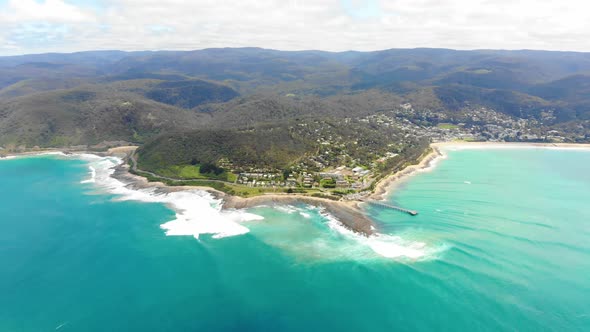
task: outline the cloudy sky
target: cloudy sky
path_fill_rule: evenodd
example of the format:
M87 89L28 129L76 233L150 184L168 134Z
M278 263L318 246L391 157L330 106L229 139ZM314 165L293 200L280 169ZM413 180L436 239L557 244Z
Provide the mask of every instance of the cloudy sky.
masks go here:
M129 50L182 50L215 47L232 47L253 46L285 50L317 49L333 51L423 47L442 47L458 49L533 49L590 51L590 1L585 0L294 0L12 0L0 0L0 55L61 51L66 52L88 50L114 49Z

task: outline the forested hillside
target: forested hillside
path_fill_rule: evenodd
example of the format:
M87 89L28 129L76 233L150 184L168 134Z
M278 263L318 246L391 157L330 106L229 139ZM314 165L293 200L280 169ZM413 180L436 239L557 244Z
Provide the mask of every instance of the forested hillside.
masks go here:
M296 162L301 155L336 142L332 139L336 134L343 140L362 142L368 137L377 142L366 145L362 159L383 157L385 143L378 139L403 141L403 138L439 140L453 139L555 141L579 142L588 140L590 127L590 53L527 51L459 51L443 49L396 49L372 52L277 51L255 48L193 50L191 51L131 52L109 51L0 57L0 146L7 150L37 146L48 147L83 145L93 146L102 142L121 141L137 144L149 143L139 151L144 155L139 159L153 170L166 163L186 163L195 158L199 161L216 162L223 158L238 163L263 165L267 163L277 167ZM299 126L309 126L318 131L303 137L293 136ZM357 137L329 129L350 127L358 123ZM346 152L360 150L347 145Z

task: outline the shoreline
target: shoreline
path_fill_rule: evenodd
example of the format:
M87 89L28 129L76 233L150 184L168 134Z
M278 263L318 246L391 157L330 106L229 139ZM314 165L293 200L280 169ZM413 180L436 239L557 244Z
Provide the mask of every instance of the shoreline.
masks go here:
M443 150L455 148L456 149L513 149L524 148L557 149L580 150L590 150L590 143L546 143L524 142L475 142L457 141L455 142L441 142L431 143L431 147L435 147Z
M439 142L431 143L429 147L433 150L423 156L418 164L408 166L397 172L387 176L378 182L373 193L368 196L372 200L385 200L401 183L417 173L425 171L434 168L439 160L447 158L446 150L481 149L529 149L533 148L544 149L585 150L590 151L590 143L546 143L524 142L477 142L455 141L451 142Z
M375 223L367 216L361 206L363 200L344 200L336 201L324 198L307 196L300 194L265 194L247 198L230 195L210 187L200 186L170 186L160 182L150 182L144 177L129 172L130 168L128 163L124 162L115 167L112 177L120 181L126 186L133 190L152 189L157 193L167 193L192 190L206 191L222 202L220 207L225 210L236 209L246 209L264 205L287 204L305 204L323 208L332 215L347 228L361 235L370 236L376 233ZM445 150L468 149L541 148L590 150L590 144L562 143L481 142L439 142L430 144L430 151L421 157L418 164L411 165L378 181L373 192L366 197L372 200L385 200L399 184L413 175L428 169L432 169L438 160L446 157ZM66 155L79 154L90 154L103 157L111 156L126 160L138 146L123 146L110 149L102 152L61 149L52 149L22 152L0 157L0 159L48 154L62 153Z
M370 236L374 234L376 230L374 222L365 214L360 206L361 201L335 201L323 198L292 194L269 194L245 198L236 196L224 195L222 209L244 209L267 205L287 205L304 204L313 206L323 208L347 228L355 232L366 236Z
M166 193L190 190L200 190L208 192L217 199L222 201L221 206L223 210L236 210L252 208L256 206L282 204L290 205L297 204L305 204L323 208L345 226L355 232L365 236L369 236L375 233L375 225L373 221L366 216L358 205L358 201L335 201L323 198L307 196L296 194L267 194L246 198L230 195L210 187L196 186L170 186L160 182L151 182L142 176L130 173L130 165L127 163L122 163L115 168L115 172L111 176L120 181L133 190L152 189L159 193ZM129 148L126 150L109 150L109 154L112 155L116 152L125 154L124 159L136 148Z
M376 185L374 191L367 197L373 200L385 200L391 193L394 188L405 179L421 171L431 168L434 162L436 162L439 158L443 158L444 156L437 146L431 144L430 147L433 150L422 156L418 164L410 165L399 171L389 175L380 180Z
M115 168L115 172L111 176L120 181L133 190L149 189L153 189L158 193L166 193L191 190L200 190L208 192L216 198L222 201L221 206L222 210L241 209L246 209L264 205L287 204L285 205L301 204L305 204L323 208L346 227L357 233L367 236L369 236L375 233L375 226L372 220L367 217L359 206L357 201L335 201L323 198L307 196L296 194L267 194L246 198L230 195L210 187L194 186L170 186L160 182L150 182L142 176L129 173L130 166L124 162Z

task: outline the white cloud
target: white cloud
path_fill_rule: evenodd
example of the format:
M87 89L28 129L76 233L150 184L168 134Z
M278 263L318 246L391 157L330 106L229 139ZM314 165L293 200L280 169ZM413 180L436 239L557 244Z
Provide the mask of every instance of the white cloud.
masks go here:
M229 47L252 46L289 50L318 49L338 51L351 49L360 50L417 47L443 47L465 49L484 48L573 50L590 51L590 4L583 0L556 1L550 0L374 0L370 3L356 0L244 0L238 1L216 0L104 0L100 8L92 12L62 0L12 0L0 13L0 35L5 40L13 40L10 35L22 23L58 23L67 25L64 42L35 49L25 45L24 51L67 51L97 49L141 50L146 49L196 49L210 47ZM14 52L0 46L0 54Z
M67 3L62 0L47 0L40 2L33 0L10 0L6 7L0 15L0 24L13 23L28 23L32 22L36 23L40 22L47 23L71 23L90 22L94 21L94 16L90 13Z

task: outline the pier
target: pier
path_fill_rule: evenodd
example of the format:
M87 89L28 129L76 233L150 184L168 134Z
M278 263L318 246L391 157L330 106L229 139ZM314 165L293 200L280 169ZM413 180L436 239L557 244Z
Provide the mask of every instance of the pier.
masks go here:
M394 210L412 215L413 216L419 215L418 214L418 212L414 210L411 210L400 207L383 202L379 201L367 200L363 200L363 202L373 205Z

